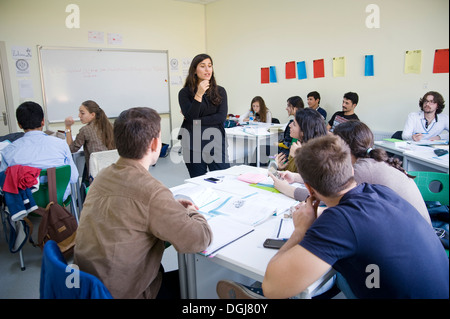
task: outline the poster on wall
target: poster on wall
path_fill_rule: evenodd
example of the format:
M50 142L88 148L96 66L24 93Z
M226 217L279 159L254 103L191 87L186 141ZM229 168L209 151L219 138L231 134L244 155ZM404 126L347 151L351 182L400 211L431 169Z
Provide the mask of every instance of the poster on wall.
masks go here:
M404 74L419 74L421 73L422 59L422 50L413 50L409 51L406 51L405 56Z
M435 52L433 69L433 73L449 73L449 49L436 49Z

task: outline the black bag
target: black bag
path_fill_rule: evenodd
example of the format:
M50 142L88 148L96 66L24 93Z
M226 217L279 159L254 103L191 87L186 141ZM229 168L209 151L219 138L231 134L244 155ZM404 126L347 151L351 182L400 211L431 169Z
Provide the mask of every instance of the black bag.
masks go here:
M37 244L42 250L47 240L52 240L57 243L61 251L66 258L73 254L75 243L76 232L78 225L75 217L57 202L56 185L56 177L55 168L49 168L47 171L49 198L50 202L45 209L39 208L36 212L43 217L39 225L38 236L38 240Z

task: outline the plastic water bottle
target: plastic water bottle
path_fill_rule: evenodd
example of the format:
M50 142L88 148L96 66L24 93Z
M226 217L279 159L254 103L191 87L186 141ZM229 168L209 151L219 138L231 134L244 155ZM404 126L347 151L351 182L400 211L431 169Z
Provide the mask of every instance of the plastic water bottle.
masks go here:
M252 124L254 120L254 113L251 111L249 114L249 124Z

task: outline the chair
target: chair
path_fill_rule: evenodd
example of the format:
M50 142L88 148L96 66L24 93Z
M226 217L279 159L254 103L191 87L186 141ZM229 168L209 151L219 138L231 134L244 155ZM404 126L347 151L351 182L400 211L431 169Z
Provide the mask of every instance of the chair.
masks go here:
M63 165L55 169L56 178L56 182L57 200L59 205L64 206L71 205L71 211L75 216L78 224L78 216L71 194L64 202L63 198L68 185L70 181L71 173L71 169L70 165ZM40 173L40 182L38 191L33 193L33 197L38 207L45 208L49 202L48 183L46 179L43 183L41 177L47 176L47 169L42 169ZM25 266L24 262L22 248L19 252L20 265L22 270L25 270Z
M272 118L272 119L271 123L276 124L280 124L280 123L279 119L275 118Z
M116 149L111 150L91 153L89 163L89 172L90 178L95 179L95 178L100 171L104 168L109 166L114 163L118 160L119 156L117 149Z
M397 131L390 137L393 138L397 139L402 140L402 131Z
M443 205L449 205L449 174L443 173L434 172L416 171L410 171L409 174L417 177L413 180L415 181L424 200L425 201L439 201ZM435 183L442 185L443 186L436 187Z
M64 194L70 181L71 173L71 169L70 165L64 165L56 168L56 185L58 205L67 206L71 201L71 195L65 201L63 200ZM39 207L45 208L49 202L48 185L47 181L42 182L42 177L47 176L47 170L43 169L40 174L40 178L41 182L39 186L39 190L33 193L33 197L36 203Z
M80 270L72 265L68 265L59 248L55 241L50 240L45 244L43 254L40 279L40 299L112 299L111 294L102 282L96 277Z

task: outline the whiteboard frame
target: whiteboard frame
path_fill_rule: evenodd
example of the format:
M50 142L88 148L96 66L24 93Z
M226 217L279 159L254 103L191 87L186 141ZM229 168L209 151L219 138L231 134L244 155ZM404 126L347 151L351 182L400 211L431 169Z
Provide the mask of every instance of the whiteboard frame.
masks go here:
M41 50L68 50L91 51L96 51L100 52L104 51L119 52L128 52L161 53L165 53L167 58L168 90L169 112L159 113L161 115L169 115L170 133L172 132L171 102L170 81L170 75L169 54L168 50L152 50L134 49L112 48L106 48L84 47L69 47L49 46L37 45L38 53L39 67L41 84L43 103L44 112L45 124L47 130L50 124L48 118L46 96L43 74L43 67L42 63ZM170 138L170 146L172 146L172 138ZM115 119L117 117L107 117L111 119ZM53 122L51 123L63 123L65 122Z

